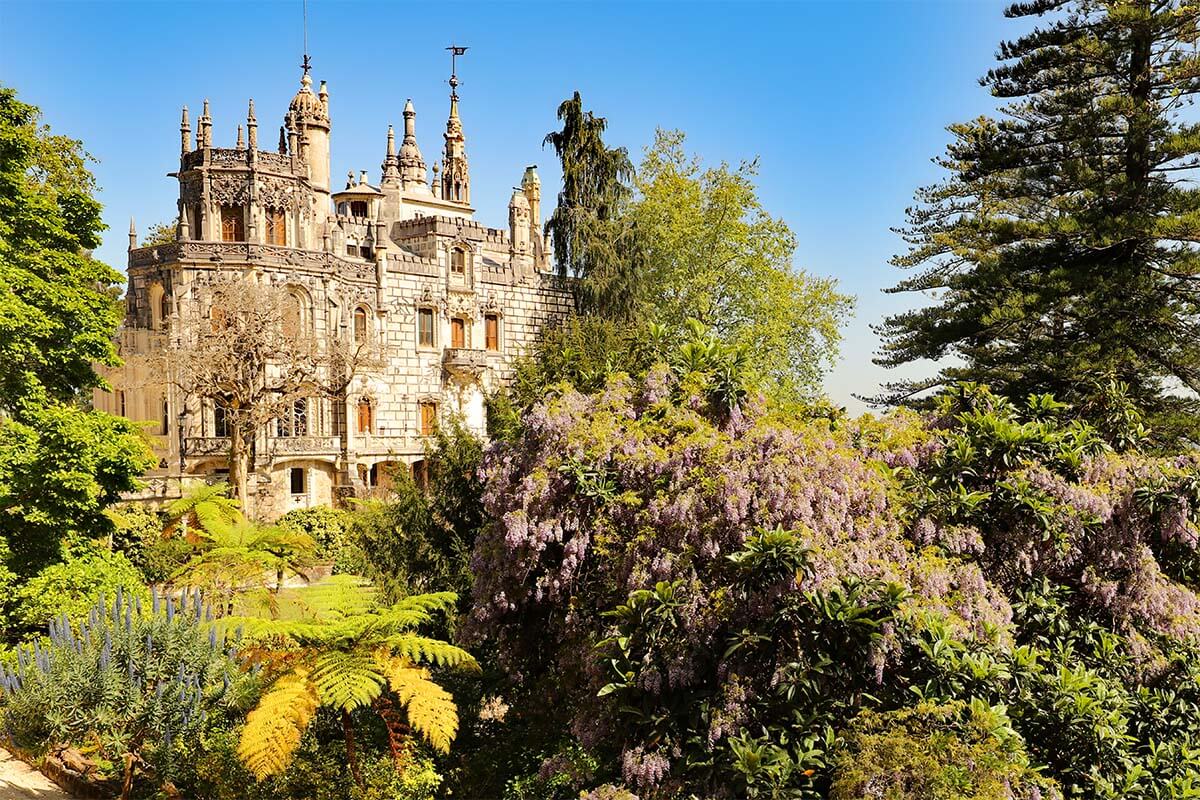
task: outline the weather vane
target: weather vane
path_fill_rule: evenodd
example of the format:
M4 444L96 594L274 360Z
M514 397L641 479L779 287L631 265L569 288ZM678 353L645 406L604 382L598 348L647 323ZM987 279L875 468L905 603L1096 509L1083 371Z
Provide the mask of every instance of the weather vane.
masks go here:
M452 88L452 92L459 84L456 74L456 57L464 55L468 48L465 46L458 46L453 44L445 48L451 52L452 58L452 74L450 80L450 84Z

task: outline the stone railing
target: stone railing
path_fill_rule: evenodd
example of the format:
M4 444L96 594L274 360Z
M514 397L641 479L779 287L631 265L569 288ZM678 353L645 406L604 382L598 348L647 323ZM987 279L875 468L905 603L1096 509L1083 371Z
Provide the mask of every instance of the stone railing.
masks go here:
M341 450L341 438L337 436L302 436L298 437L274 437L270 439L270 450L277 457L295 455L338 455Z
M219 264L227 262L233 264L260 264L319 269L336 269L342 273L350 273L356 280L373 281L376 276L375 263L341 258L334 254L320 251L247 242L184 241L131 250L129 254L129 267L140 267L179 261L206 261Z
M219 167L247 167L250 163L250 149L226 148L211 148L192 151L182 157L182 167L185 171L207 165ZM255 155L256 166L266 171L288 174L292 174L291 157L285 154L259 150ZM206 163L205 153L209 155Z
M226 437L186 437L183 441L183 452L185 456L221 456L228 455L230 448L230 439Z
M471 378L476 377L487 368L487 351L478 349L464 348L449 348L444 351L443 358L443 366L450 372L458 376Z
M407 435L366 434L366 433L355 434L354 447L356 453L362 455L384 455L422 452L425 444L418 437Z

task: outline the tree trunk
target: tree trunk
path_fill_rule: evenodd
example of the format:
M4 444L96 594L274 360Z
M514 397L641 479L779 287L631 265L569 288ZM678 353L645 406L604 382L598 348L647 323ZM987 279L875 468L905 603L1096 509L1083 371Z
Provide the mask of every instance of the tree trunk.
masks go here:
M230 483L234 498L239 501L244 512L249 514L247 490L249 467L249 451L247 439L242 426L238 420L232 427L230 434Z
M356 784L361 788L363 784L361 777L357 760L356 747L353 725L351 717L347 711L343 710L341 714L343 731L346 745L347 759L352 776Z

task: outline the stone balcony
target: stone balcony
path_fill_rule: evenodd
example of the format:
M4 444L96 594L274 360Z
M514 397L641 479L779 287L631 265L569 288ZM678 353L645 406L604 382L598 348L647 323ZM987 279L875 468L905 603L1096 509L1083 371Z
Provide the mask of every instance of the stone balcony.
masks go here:
M443 355L443 365L446 370L460 379L477 379L487 367L488 361L488 354L486 350L467 348L447 348Z
M185 437L183 441L183 455L190 457L215 456L223 456L228 455L230 447L230 441L228 437Z
M273 437L268 440L269 452L276 457L299 455L308 456L337 456L341 451L341 437L335 436L300 436L298 437Z

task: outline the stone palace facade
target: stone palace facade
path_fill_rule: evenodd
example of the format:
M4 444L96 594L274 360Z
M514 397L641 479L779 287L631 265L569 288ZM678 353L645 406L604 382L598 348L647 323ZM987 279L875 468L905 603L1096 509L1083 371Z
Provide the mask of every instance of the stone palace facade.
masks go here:
M527 168L510 200L508 227L491 229L474 220L471 181L454 75L441 157L429 171L418 145L412 101L403 107L404 129L398 148L390 125L378 184L352 172L342 189L333 188L330 169L331 101L324 81L314 94L306 60L300 88L287 110L276 149L261 150L253 100L234 147L215 147L207 100L193 136L186 106L182 118L176 241L140 248L131 222L126 317L118 343L126 358L155 351L191 304L200 303L206 285L244 275L288 290L318 330L367 333L383 344L384 366L357 376L342 397L308 399L288 420L269 425L257 433L248 491L250 511L268 519L295 508L328 504L384 486L397 469L412 469L419 477L426 448L438 422L456 414L473 431L484 432L484 396L509 378L514 357L530 344L543 326L572 311L570 290L551 273L540 217L541 185L534 167ZM160 462L141 497L148 500L176 498L190 481L217 480L227 475L229 442L221 408L210 398L184 398L168 387L155 388L154 376L120 374L132 365L109 376L117 390L95 394L95 407L148 424Z

